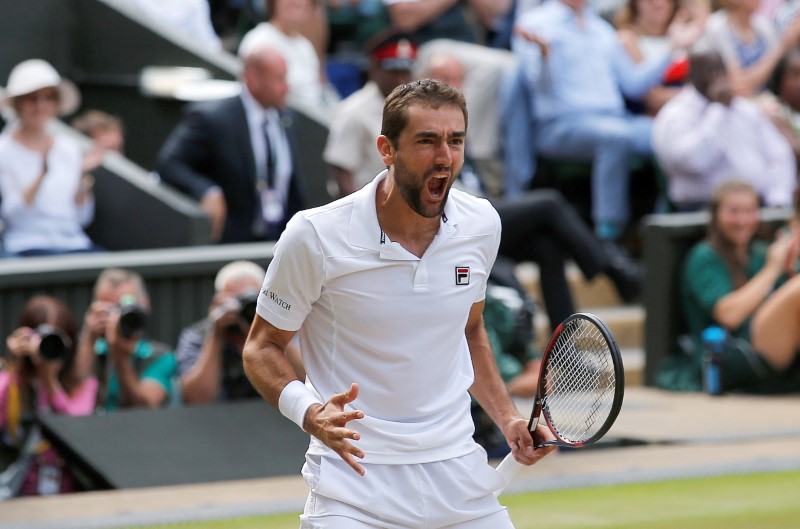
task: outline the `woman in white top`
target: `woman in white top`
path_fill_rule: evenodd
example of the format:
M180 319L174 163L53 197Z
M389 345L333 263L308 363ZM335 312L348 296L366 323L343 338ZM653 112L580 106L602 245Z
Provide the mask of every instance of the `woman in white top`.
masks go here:
M303 27L313 18L318 0L270 0L268 4L269 20L258 24L243 37L238 52L239 57L246 57L255 47L266 46L278 49L286 61L288 70L287 79L292 96L308 105L329 107L339 99L335 92L327 88L326 78L322 64L313 43L302 32Z
M749 97L759 94L764 88L770 78L775 67L783 54L800 41L800 18L788 25L783 33L779 33L772 21L757 12L761 0L721 0L723 8L715 12L709 18L704 38L705 43L712 49L721 54L731 75L735 90L738 95Z
M82 230L92 220L94 212L94 199L91 190L92 178L85 172L98 165L100 152L93 152L85 156L80 143L68 137L52 135L47 125L55 116L73 113L80 101L76 86L62 79L48 62L38 59L30 59L19 64L11 71L2 104L12 110L15 116L7 132L0 137L0 215L5 227L3 238L5 253L19 256L42 255L99 250Z

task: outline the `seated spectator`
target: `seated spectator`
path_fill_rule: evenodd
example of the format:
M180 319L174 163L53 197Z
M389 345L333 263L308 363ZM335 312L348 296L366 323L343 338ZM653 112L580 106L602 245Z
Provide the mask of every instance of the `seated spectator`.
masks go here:
M758 101L789 143L795 156L796 162L800 168L800 46L795 46L785 54L776 67L769 86L769 91L762 94Z
M639 99L660 82L671 61L669 49L641 64L634 63L621 45L612 26L589 9L585 0L553 0L531 10L519 20L515 39L512 44L533 94L533 109L537 124L535 148L543 155L560 160L591 161L592 216L597 236L605 240L617 240L621 238L630 220L630 209L628 201L630 161L635 157L651 158L652 118L626 112L624 98ZM682 51L689 47L701 33L700 22L675 19L670 25L670 51ZM511 154L521 157L530 156L528 149Z
M382 0L327 0L327 17L331 32L329 50L335 55L339 53L345 53L354 49L362 49L373 36L387 28L389 23L388 14Z
M122 121L119 117L112 115L100 110L92 109L84 112L75 117L71 123L72 127L92 139L95 145L105 152L115 152L119 154L124 154L124 127Z
M734 94L731 79L721 56L716 51L692 53L690 63L690 84L664 107L655 119L653 138L653 146L667 176L669 198L675 208L682 211L703 209L710 199L715 188L725 180L735 178L749 182L761 196L766 206L791 206L793 192L796 187L796 168L794 156L788 143L775 126L754 102Z
M111 268L101 272L95 284L93 299L85 314L78 344L77 361L78 374L87 377L94 372L100 383L97 402L99 409L109 411L121 408L142 407L156 408L168 403L172 394L172 380L175 373L175 357L166 345L153 341L146 337L146 326L150 313L150 300L143 281L139 274L127 270Z
M499 162L500 145L498 130L498 94L501 80L505 72L514 67L516 61L509 50L492 48L484 45L487 31L493 29L495 22L508 14L513 2L506 0L383 0L387 7L393 28L398 31L406 32L419 47L419 59L417 65L420 69L425 67L428 57L442 51L457 56L467 70L464 91L471 121L483 125L470 130L473 141L469 144L467 153L486 176L492 194L498 194L502 186L502 169Z
M615 22L619 38L623 46L635 63L647 62L655 57L664 55L669 52L670 44L667 30L674 17L685 18L691 15L686 8L679 9L678 0L628 0L627 4L618 13ZM629 102L629 105L634 112L647 114L652 116L656 115L660 108L680 90L680 86L684 84L688 70L688 62L686 57L678 56L673 58L672 62L662 77L661 82L649 90L641 99ZM706 13L699 13L694 16L706 17Z
M728 334L721 370L722 388L726 391L767 391L800 390L800 364L797 353L800 348L800 275L796 275L799 238L783 232L770 245L755 238L760 224L758 194L750 185L739 181L728 181L718 187L710 204L711 215L707 238L694 246L684 261L681 294L683 309L693 347L688 356L664 365L659 376L661 384L686 389L699 389L701 385L702 346L701 337L703 330L712 325L722 326Z
M327 85L324 67L320 60L312 42L301 31L303 26L312 16L319 0L272 0L268 2L269 21L260 23L243 37L238 52L240 57L246 57L254 48L267 46L278 50L283 56L287 65L287 77L290 95L305 104L314 107L328 107L339 101L336 92Z
M85 153L81 145L69 136L51 134L48 123L57 116L71 114L78 108L80 97L76 87L62 78L50 64L40 59L30 59L16 65L10 73L5 95L1 102L12 109L15 117L9 127L11 131L0 136L0 219L4 225L4 249L9 254L17 256L49 255L67 253L101 251L82 230L93 220L95 203L92 188L94 180L88 172L98 166L103 152L97 148Z
M381 34L367 44L366 50L369 58L368 81L365 86L345 99L335 108L328 134L327 142L323 152L323 159L330 167L340 196L345 196L361 188L385 168L374 141L380 133L384 100L394 88L412 80L411 73L417 52L416 45L404 34L390 32Z
M795 19L781 34L772 21L757 12L759 2L736 0L721 0L722 9L710 14L703 40L705 45L721 54L731 73L734 89L737 95L748 97L755 96L764 89L776 65L784 53L800 41L800 19Z
M630 302L637 296L643 279L643 271L640 266L614 244L598 241L574 209L558 191L544 189L524 193L514 197L488 198L500 216L502 227L499 255L515 262L534 262L538 264L544 304L552 329L574 312L575 308L565 273L567 256L574 260L588 281L600 274L606 274L613 283L623 301ZM429 61L425 76L437 79L459 89L463 86L464 72L463 65L453 56L439 53ZM475 170L466 158L457 184L476 195L485 195L482 175ZM528 380L528 388L534 371L528 371L521 380ZM516 386L522 386L521 381L516 381Z
M301 209L304 202L296 157L292 112L284 109L287 95L286 62L280 52L270 47L255 47L244 57L243 88L240 96L189 105L179 124L165 142L156 160L156 170L164 182L197 200L211 219L211 240L224 243L276 240L293 214Z
M0 500L15 496L46 495L75 491L79 489L78 483L55 448L43 439L35 417L46 414L54 414L74 416L91 414L94 408L98 382L95 377L81 375L76 368L75 345L77 338L77 327L73 315L63 302L49 296L38 295L28 299L20 315L18 326L6 339L8 354L3 360L0 378L0 440L19 452L17 460L4 472L0 474Z
M256 397L258 394L245 375L242 363L242 349L255 313L256 299L265 275L264 269L250 261L235 261L224 266L218 273L214 282L216 293L209 307L208 317L188 327L181 332L176 352L182 401L189 404L201 404L221 400L233 400ZM299 350L292 345L292 364L302 372Z
M211 14L208 0L127 0L129 4L152 19L157 23L177 32L193 43L198 43L214 51L222 50L222 43L215 31L211 19Z
M478 44L484 42L486 30L491 28L496 20L508 13L513 3L508 0L469 0L462 2L455 0L383 0L388 10L393 27L401 31L412 33L415 40L420 43L442 38ZM476 26L472 22L476 18L480 23Z

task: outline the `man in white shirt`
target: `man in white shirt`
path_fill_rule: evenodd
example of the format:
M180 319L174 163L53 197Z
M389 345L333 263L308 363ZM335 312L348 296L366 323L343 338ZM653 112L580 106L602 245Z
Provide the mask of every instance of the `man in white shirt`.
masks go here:
M330 166L333 179L338 187L339 196L345 196L359 189L372 180L385 166L375 146L375 140L380 133L382 110L386 96L397 86L412 80L411 72L417 55L416 45L405 34L392 33L378 37L366 45L369 59L369 80L363 87L346 98L335 108L323 154L324 161Z
M690 59L689 85L663 107L655 119L653 131L653 147L667 175L669 199L675 208L682 211L704 209L718 183L734 178L747 181L759 192L766 206L791 206L793 192L796 186L796 164L790 145L766 115L750 100L734 95L729 74L720 54L714 51L694 52Z
M244 351L245 370L255 387L273 405L312 436L303 473L311 489L302 520L307 528L435 527L505 529L513 527L506 510L492 494L502 486L502 477L487 464L485 451L473 441L469 392L474 396L501 429L518 462L530 465L551 451L533 448L526 421L512 403L498 374L482 318L487 277L495 259L500 239L500 218L488 202L451 188L463 164L467 120L466 105L461 93L437 81L425 80L399 86L387 97L377 150L388 169L359 191L330 204L296 214L278 242L259 296L257 314ZM297 330L307 376L305 384L298 380L284 352ZM542 426L536 431L537 439L553 438Z
M467 99L469 112L474 122L482 125L472 128L468 154L472 160L491 180L494 193L503 177L499 161L502 148L499 139L498 115L498 93L502 76L516 65L516 59L509 50L491 47L483 44L487 38L487 30L494 31L501 19L509 14L514 4L509 0L383 0L387 10L392 27L409 33L419 47L419 57L418 66L425 67L428 57L442 52L455 55L466 68L465 86L463 90Z
M287 63L287 78L290 93L295 102L314 108L322 108L326 109L338 100L338 95L332 97L331 91L326 86L326 81L323 74L324 67L312 42L303 32L310 24L317 9L317 2L310 0L294 0L290 2L272 2L272 9L269 13L269 20L258 24L244 35L238 49L238 56L245 57L255 48L266 45L280 51Z

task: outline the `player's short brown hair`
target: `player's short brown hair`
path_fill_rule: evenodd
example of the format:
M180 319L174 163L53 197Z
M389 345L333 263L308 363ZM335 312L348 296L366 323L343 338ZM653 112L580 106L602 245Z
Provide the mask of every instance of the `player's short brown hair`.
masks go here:
M381 134L387 137L393 145L397 145L399 137L408 122L408 114L407 109L414 104L436 108L449 105L454 106L460 109L464 117L465 131L467 126L468 116L465 98L459 90L439 81L431 79L423 79L404 84L395 88L386 99L384 106Z

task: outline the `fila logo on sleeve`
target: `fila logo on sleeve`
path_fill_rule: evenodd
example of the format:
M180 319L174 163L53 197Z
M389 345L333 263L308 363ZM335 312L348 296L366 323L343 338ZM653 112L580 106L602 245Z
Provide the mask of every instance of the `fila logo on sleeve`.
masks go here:
M456 285L469 285L470 277L470 267L455 267L455 281Z

